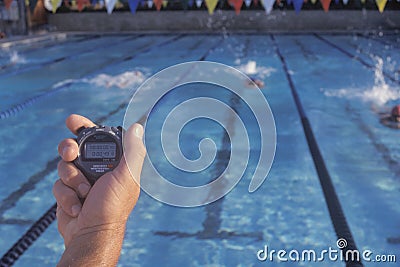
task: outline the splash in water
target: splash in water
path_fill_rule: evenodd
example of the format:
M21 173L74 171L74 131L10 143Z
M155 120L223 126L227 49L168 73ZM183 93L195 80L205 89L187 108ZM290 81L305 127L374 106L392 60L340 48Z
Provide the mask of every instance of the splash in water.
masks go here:
M326 96L331 97L335 97L351 99L356 98L366 102L370 102L378 106L382 106L390 101L394 101L400 99L400 87L392 87L387 84L384 77L383 71L384 63L383 59L379 57L375 57L376 62L375 69L375 75L374 84L372 88L368 90L361 90L358 88L341 89L337 90L323 89L322 90Z
M146 76L140 71L128 71L119 75L113 76L105 74L100 74L97 76L91 79L87 80L88 83L95 84L96 86L107 87L105 88L116 87L123 89L131 88L134 86L143 83L146 78Z
M67 79L57 83L52 88L63 86L67 84L80 83L88 83L100 87L110 88L115 87L122 89L131 89L136 86L140 85L148 76L142 72L138 70L134 70L132 71L128 71L114 76L106 74L100 74L90 79Z
M14 51L10 51L9 54L9 63L14 65L17 64L23 64L27 63L26 59L20 55L19 56L18 52Z
M257 77L264 78L270 76L270 74L276 71L274 68L259 66L257 66L257 62L251 60L246 63L247 64L240 65L236 68L238 69L247 75L254 76L256 75Z

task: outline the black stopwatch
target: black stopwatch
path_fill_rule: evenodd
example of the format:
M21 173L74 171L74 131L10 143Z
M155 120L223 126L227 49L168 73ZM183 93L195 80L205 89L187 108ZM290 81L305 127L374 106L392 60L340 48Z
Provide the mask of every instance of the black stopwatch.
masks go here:
M122 127L96 126L89 128L83 128L78 130L77 142L79 147L78 153L78 157L74 160L74 164L79 168L93 186L97 179L107 172L112 171L119 163L123 154L122 143Z

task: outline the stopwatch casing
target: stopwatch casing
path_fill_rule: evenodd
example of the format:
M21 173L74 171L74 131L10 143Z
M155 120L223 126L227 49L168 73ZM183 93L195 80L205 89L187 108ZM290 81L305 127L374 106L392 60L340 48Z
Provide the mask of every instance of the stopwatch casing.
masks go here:
M122 127L98 126L89 128L83 128L77 132L79 132L76 140L79 147L78 156L74 161L74 163L86 177L92 185L103 175L108 172L113 170L119 163L122 157L123 152L122 145Z

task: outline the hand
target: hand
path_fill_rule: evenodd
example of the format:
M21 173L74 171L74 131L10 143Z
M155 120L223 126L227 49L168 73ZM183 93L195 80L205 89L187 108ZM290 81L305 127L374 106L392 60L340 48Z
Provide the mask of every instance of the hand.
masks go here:
M118 166L112 171L105 174L91 187L88 181L80 171L72 162L77 157L78 151L78 145L74 139L66 139L61 142L58 147L58 151L62 159L58 165L58 172L60 179L56 181L53 188L53 192L58 204L57 211L58 227L59 231L63 237L66 249L73 240L88 234L116 229L118 231L122 230L122 240L126 222L137 201L140 191L139 181L143 162L146 152L142 141L143 131L142 125L134 124L125 132L123 136L125 144L125 153L131 162L129 164L130 172L124 157L121 160ZM87 118L77 115L71 115L66 119L66 124L73 134L77 134L77 129L84 127L92 127L96 125ZM81 203L79 198L85 198L83 205Z

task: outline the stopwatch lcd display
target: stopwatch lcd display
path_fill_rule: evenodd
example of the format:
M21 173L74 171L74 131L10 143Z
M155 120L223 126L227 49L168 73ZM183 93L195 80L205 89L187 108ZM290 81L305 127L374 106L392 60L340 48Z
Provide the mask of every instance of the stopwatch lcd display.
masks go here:
M110 159L116 157L116 144L112 142L87 142L85 145L85 158L90 159L97 159L106 158Z

